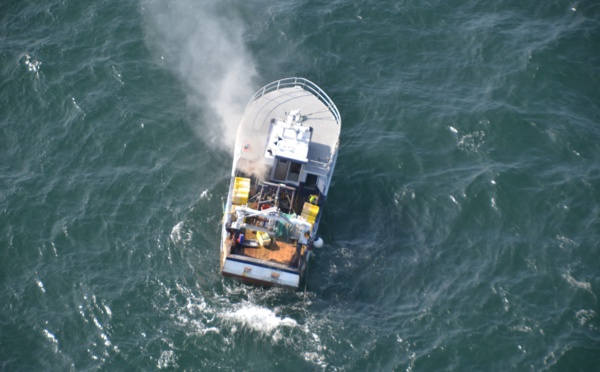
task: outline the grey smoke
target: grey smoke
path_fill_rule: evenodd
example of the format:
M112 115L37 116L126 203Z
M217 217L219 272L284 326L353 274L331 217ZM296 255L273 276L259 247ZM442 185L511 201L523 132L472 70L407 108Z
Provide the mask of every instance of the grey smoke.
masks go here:
M256 74L255 65L243 41L244 27L239 17L222 2L185 0L167 1L143 1L142 12L147 20L146 35L150 48L160 53L168 68L172 69L186 86L186 94L189 106L202 113L203 123L198 125L197 132L202 139L213 146L226 149L232 154L235 140L236 130L247 102L254 92L253 80Z

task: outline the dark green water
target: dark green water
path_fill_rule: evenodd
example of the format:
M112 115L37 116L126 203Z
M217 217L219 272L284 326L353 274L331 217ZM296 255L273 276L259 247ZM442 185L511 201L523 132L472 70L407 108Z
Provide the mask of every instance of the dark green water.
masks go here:
M0 3L0 357L0 371L78 370L380 371L600 371L600 7L595 1L326 1L238 1L208 2L187 0L7 1ZM231 137L250 95L264 84L288 76L304 76L324 88L343 114L341 149L327 207L319 229L326 243L310 266L307 293L250 287L219 276L219 222L230 169Z

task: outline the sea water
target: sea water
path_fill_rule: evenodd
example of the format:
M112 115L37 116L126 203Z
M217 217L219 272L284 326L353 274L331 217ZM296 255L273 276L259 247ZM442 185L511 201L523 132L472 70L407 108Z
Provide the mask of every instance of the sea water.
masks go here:
M101 0L93 2L46 0L32 2L7 0L0 5L0 371L74 370L379 371L505 370L600 371L600 7L593 1L283 1ZM333 99L342 115L341 147L320 230L325 243L310 264L305 292L247 286L219 275L219 231L230 168L234 133L246 103L255 90L271 81L290 76L304 77L316 83Z

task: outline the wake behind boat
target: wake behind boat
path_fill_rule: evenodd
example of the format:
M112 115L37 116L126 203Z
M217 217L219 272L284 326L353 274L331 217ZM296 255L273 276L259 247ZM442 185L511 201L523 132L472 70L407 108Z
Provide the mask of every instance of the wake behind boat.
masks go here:
M317 237L317 232L338 152L341 123L340 114L332 101L317 85L306 79L293 77L275 81L258 90L249 101L237 132L231 179L223 219L221 249L221 271L223 275L237 278L247 283L266 285L275 285L297 289L306 272L313 248L322 244L322 240Z

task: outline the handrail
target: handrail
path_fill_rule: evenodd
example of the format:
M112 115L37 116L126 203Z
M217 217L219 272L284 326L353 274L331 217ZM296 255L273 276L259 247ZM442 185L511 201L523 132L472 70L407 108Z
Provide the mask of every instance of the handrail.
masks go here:
M338 125L341 124L341 118L338 109L326 93L314 83L307 79L298 77L289 77L272 82L264 86L253 95L248 104L249 105L263 96L268 93L282 89L299 86L303 89L311 92L328 107L335 119Z

